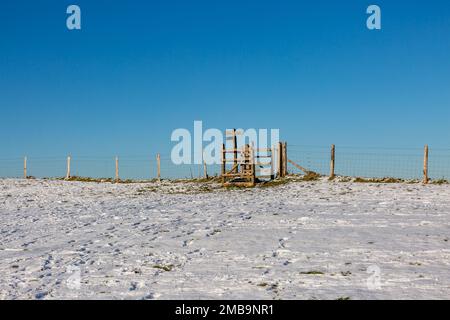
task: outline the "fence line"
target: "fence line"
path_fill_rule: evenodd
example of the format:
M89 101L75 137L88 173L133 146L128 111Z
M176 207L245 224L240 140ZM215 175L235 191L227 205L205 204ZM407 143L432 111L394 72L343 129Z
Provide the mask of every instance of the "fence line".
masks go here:
M308 146L290 145L288 155L290 159L300 164L309 170L325 175L332 175L371 178L380 178L389 177L401 179L409 179L424 180L425 183L430 179L436 180L441 179L450 180L450 149L437 148L435 149L426 147L425 148L379 148L357 147L346 147L332 146L328 147Z
M287 148L287 157L284 161L290 160L299 166L326 176L342 176L372 178L382 178L386 177L421 180L425 182L429 180L450 180L450 148L403 148L381 148L337 146L313 146L289 144ZM208 176L219 176L221 171L221 165L191 164L176 165L172 163L169 154L154 154L156 155L112 156L93 156L79 155L39 157L30 156L22 157L0 157L0 177L7 178L19 178L24 177L49 178L87 177L96 178L144 180L156 179L201 178ZM289 163L289 173L301 173L296 166Z

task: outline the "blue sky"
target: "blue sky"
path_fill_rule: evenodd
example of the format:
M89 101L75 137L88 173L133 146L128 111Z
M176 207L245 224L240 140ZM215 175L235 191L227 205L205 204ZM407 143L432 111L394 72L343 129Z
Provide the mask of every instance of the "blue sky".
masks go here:
M279 128L282 139L294 144L398 147L421 147L426 143L438 147L449 147L450 91L450 5L448 1L213 1L209 0L119 1L76 0L72 1L10 1L2 1L0 13L0 157L29 155L46 156L73 154L92 155L128 155L160 152L167 153L171 150L170 133L177 128L192 128L194 120L202 120L206 128ZM71 4L80 5L82 13L82 31L69 31L66 27L66 7ZM371 4L380 5L382 12L382 31L371 31L366 28L366 7Z

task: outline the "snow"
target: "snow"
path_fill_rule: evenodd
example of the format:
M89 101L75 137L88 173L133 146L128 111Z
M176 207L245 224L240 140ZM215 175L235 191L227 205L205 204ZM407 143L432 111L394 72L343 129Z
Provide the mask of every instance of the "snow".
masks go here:
M450 299L450 185L352 183L336 181L297 182L271 187L240 190L225 190L213 184L163 182L157 183L119 184L33 180L2 179L0 185L0 299L344 299Z

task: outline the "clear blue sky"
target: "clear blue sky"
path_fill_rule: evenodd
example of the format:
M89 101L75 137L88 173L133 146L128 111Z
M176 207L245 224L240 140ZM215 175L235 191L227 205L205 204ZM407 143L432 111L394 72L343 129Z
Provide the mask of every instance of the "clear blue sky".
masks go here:
M439 147L450 147L450 3L446 1L239 1L184 0L144 1L48 0L32 1L2 1L0 13L0 157L29 155L42 156L74 154L91 155L129 155L171 151L170 133L178 127L192 128L193 120L203 120L206 128L279 128L282 139L294 144L405 147L420 147L426 143ZM376 3L382 8L382 31L369 31L366 27L366 7ZM71 4L80 5L82 12L82 31L69 31L66 27L66 7Z

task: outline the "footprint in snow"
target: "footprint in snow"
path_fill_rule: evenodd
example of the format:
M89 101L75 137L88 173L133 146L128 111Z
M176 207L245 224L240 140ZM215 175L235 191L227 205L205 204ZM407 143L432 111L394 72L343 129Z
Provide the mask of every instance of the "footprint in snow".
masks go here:
M137 288L138 283L136 282L131 282L131 284L129 290L130 291L135 291Z
M46 298L44 297L48 295L48 292L40 292L36 294L35 297L36 299L40 300Z

